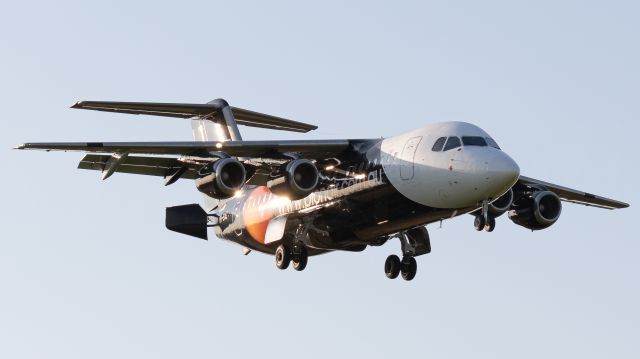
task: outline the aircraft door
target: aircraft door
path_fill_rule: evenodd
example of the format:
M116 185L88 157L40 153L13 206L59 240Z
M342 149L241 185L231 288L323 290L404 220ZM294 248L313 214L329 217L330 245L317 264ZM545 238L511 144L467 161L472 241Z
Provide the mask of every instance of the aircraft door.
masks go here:
M419 136L410 138L405 144L400 158L401 162L400 167L400 175L402 180L411 180L414 176L414 160L415 156L418 146L423 137Z

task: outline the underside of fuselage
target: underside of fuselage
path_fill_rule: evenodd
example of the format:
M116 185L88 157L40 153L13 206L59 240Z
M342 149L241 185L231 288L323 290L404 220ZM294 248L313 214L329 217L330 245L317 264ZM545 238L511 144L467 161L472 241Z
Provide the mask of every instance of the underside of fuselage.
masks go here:
M290 206L294 210L279 215L287 218L284 242L294 241L294 236L301 231L307 232L304 240L310 255L323 253L332 250L360 251L365 249L367 245L383 245L390 236L403 230L425 225L469 212L477 208L471 207L460 209L444 209L429 207L413 202L394 190L389 184L374 191L364 191L327 202L318 204L310 202ZM219 210L220 220L219 225L214 228L216 235L223 239L229 240L251 249L266 253L273 253L281 241L265 242L265 237L270 221L277 217L279 212L268 214L260 207L271 207L275 205L267 202L257 205L248 201L253 193L265 194L268 190L265 186L247 190L249 197L230 200ZM281 201L277 198L272 201Z

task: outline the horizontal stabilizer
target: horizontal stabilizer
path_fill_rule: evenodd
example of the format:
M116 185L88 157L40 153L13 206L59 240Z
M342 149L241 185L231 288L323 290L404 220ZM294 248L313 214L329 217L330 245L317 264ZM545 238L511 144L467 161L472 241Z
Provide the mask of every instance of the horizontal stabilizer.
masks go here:
M74 104L71 108L141 115L163 116L167 117L190 118L217 115L224 107L229 105L223 100L216 100L206 104L161 103L135 102L88 101L81 101ZM289 131L298 132L306 132L317 129L317 126L260 113L230 106L237 124L247 126Z

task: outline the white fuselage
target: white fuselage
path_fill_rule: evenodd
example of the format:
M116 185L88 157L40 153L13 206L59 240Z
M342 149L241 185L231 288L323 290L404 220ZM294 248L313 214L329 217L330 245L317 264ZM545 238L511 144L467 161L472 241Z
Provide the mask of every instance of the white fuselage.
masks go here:
M463 208L475 205L485 200L493 201L510 189L519 178L519 168L515 161L502 151L489 145L482 146L463 144L464 140L482 138L487 141L492 138L485 131L474 125L462 122L446 122L433 124L419 129L383 140L381 148L381 159L384 170L390 182L402 195L422 205L440 208ZM461 146L437 151L432 149L437 140L443 137L456 137L461 140Z

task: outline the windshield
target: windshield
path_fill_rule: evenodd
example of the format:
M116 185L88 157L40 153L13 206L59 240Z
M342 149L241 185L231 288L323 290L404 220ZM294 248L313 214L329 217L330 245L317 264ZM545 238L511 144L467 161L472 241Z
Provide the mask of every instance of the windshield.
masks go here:
M457 137L449 137L447 142L443 150L446 151L452 149L457 148L461 146L460 139Z
M496 142L496 141L489 137L473 136L462 136L461 138L454 136L449 137L441 137L436 140L432 148L433 152L446 151L461 147L462 145L466 146L491 147L500 150L500 148Z
M489 146L497 149L501 149L500 148L496 141L493 139L489 137L487 137L486 140Z
M486 147L487 145L486 139L482 137L470 136L462 136L462 141L465 146L479 146Z
M437 139L432 148L432 151L437 151L435 152L441 151L444 145L447 138L445 137L441 137Z

